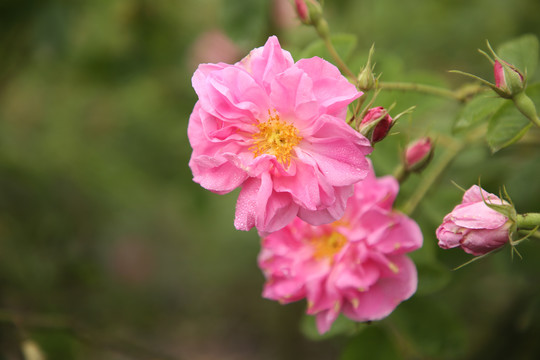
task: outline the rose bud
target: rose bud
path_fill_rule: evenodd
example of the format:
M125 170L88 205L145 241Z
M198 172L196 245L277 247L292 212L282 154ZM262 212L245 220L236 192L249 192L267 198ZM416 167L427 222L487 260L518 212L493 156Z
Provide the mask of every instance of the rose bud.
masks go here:
M385 109L381 106L369 109L368 111L362 120L359 127L359 132L370 140L372 144L380 141L384 139L395 122Z
M405 155L404 160L407 171L412 172L418 172L424 169L428 164L430 162L433 155L433 146L430 137L423 137L408 145L405 151Z
M517 68L510 64L502 60L496 60L494 63L494 68L495 86L501 90L505 94L508 99L523 91L525 87L525 83L524 76Z
M311 24L311 22L309 14L309 10L305 2L305 0L295 0L295 9L299 19L301 20L301 22L307 25Z
M373 70L375 66L370 63L374 53L374 45L372 45L369 51L368 58L366 65L362 69L359 74L357 80L357 85L360 90L365 91L369 91L377 84L377 80L374 75Z
M512 221L507 217L499 212L489 207L488 204L510 206L508 203L503 201L495 195L485 191L475 184L470 189L466 191L463 197L462 203L454 208L452 212L444 217L443 222L439 227L436 232L439 247L446 249L457 247L461 247L465 252L477 256L486 254L505 245L509 240L509 230L512 225Z

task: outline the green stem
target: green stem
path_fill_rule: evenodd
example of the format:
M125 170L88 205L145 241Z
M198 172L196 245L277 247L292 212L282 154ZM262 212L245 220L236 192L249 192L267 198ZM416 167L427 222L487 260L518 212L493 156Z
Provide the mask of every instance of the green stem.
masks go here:
M430 167L430 171L426 172L416 190L411 196L401 210L406 214L411 215L430 188L437 179L455 157L465 146L465 142L458 142L456 141L446 149L446 151L434 165Z
M341 58L340 56L333 45L329 36L320 34L324 41L326 47L330 54L333 58L342 72L348 77L354 80L354 83L356 83L356 76L348 67Z
M485 129L481 127L469 134L466 139L460 141L454 140L448 142L446 151L439 157L438 161L433 163L428 169L416 189L408 200L403 206L402 211L406 214L411 215L434 183L451 162L466 146L466 145L474 142L484 134Z
M449 98L460 101L463 101L462 95L460 95L453 91L448 89L434 86L430 85L418 84L414 83L392 82L379 82L378 87L382 89L389 90L414 91L433 95L443 97Z
M431 187L460 151L464 149L469 144L473 143L484 135L485 129L481 127L472 132L463 140L456 140L452 138L448 138L446 142L446 150L438 159L438 161L429 166L424 176L409 199L405 204L401 210L406 214L410 216L427 193Z
M531 229L537 226L540 226L540 213L527 213L525 214L518 214L516 220L518 228L522 229L523 228L527 228Z
M408 172L403 164L400 164L395 170L393 176L397 181L401 184L407 179L410 173Z

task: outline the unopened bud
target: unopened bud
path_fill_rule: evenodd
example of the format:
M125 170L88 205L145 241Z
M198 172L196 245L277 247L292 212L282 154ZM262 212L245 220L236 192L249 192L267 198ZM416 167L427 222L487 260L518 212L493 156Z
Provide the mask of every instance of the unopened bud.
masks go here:
M360 90L367 91L371 90L375 86L376 82L373 72L373 67L371 64L371 59L373 55L374 51L374 44L370 49L367 62L365 66L361 71L359 75L357 81L358 79L357 85Z
M319 2L315 0L307 0L303 3L306 5L311 23L317 27L317 26L321 19L323 19L323 11L321 6Z
M360 73L358 77L358 88L363 91L368 91L372 89L375 85L376 81L371 68L367 67L365 67Z
M309 12L308 8L305 2L305 0L295 0L295 6L296 12L301 22L307 25L310 25L311 23Z
M494 68L495 86L505 95L503 96L499 91L498 93L503 97L507 98L511 98L517 94L522 92L525 88L525 80L524 76L517 68L510 64L502 60L496 60L494 63Z
M389 114L383 107L379 106L368 110L368 111L362 120L359 127L359 132L370 140L372 144L380 141L384 139L395 122Z
M428 136L417 140L413 142L408 145L405 151L404 160L406 170L410 172L419 172L427 166L431 159L433 155L433 148L431 140Z

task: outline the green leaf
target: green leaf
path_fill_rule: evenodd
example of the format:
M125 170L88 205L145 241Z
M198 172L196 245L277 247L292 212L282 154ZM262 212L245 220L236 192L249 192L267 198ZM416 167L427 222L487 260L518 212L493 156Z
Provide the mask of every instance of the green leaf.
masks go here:
M511 102L505 102L495 113L490 120L488 127L487 138L488 143L493 153L518 141L527 131L533 124L522 114L521 114ZM540 104L540 84L539 83L528 86L526 93L532 99L535 104Z
M527 71L527 77L529 78L533 76L538 64L539 41L535 35L528 34L504 43L498 47L497 55L504 60L513 65L523 72Z
M339 360L356 360L360 359L379 360L396 360L403 359L403 355L399 352L395 342L388 332L376 325L370 325L359 334L350 340L343 352Z
M349 58L356 47L357 41L357 36L350 34L338 34L331 36L331 41L340 57L345 61ZM334 60L328 51L322 39L318 39L309 45L301 54L301 58L310 58L316 56L320 57L328 61L333 62Z
M492 152L494 153L518 141L527 131L533 124L526 118L514 107L512 103L506 103L494 114L489 123L487 134L487 140Z
M358 331L367 325L363 323L355 322L349 319L342 315L339 315L332 325L329 331L323 334L319 334L316 325L315 316L309 315L304 315L300 323L300 330L308 339L317 341L326 339L334 337L340 335L351 335Z
M467 130L488 120L505 102L505 100L497 96L490 91L489 93L479 95L466 104L459 113L454 123L454 132L461 132Z

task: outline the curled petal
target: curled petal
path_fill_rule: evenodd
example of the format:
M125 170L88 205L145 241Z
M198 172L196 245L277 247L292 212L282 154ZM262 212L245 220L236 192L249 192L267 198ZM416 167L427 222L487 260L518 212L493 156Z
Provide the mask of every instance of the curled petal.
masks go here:
M503 246L509 239L510 220L502 214L490 208L486 203L510 205L504 202L496 196L485 191L478 186L474 185L468 190L464 194L462 203L454 208L453 211L444 217L443 222L436 231L439 246L444 249L460 246L466 252L477 256L485 254Z
M288 69L295 63L288 51L282 50L278 40L276 36L271 36L263 47L255 49L245 58L241 60L240 65L252 74L253 78L257 80L265 89L269 90L272 81L274 77Z

